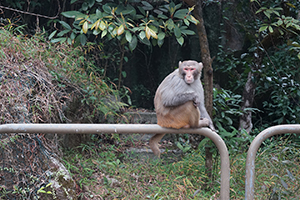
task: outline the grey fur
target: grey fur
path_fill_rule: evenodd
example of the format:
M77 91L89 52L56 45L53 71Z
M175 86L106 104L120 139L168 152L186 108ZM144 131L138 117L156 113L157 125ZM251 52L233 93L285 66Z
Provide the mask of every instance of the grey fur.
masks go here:
M210 117L206 110L204 100L204 95L203 88L202 84L200 80L201 72L203 66L201 62L199 63L195 61L185 61L183 62L179 62L179 69L177 69L166 77L159 87L157 91L161 91L161 97L163 105L167 107L179 106L187 102L192 100L199 110L201 114L201 118L207 118L209 121L209 127L213 130L215 130L214 126ZM194 78L194 82L190 84L187 84L184 79L183 69L185 65L191 66L195 66L197 70Z

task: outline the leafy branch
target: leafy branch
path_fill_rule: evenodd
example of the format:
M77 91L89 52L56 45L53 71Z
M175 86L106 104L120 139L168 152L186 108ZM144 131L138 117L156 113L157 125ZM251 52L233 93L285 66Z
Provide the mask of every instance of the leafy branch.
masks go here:
M154 45L162 46L166 37L174 34L179 45L183 45L185 36L195 34L193 31L188 29L191 23L195 24L199 23L191 14L194 8L181 8L183 4L165 3L162 5L152 5L145 1L135 1L131 4L122 2L118 4L114 3L102 3L102 1L95 1L87 5L83 3L81 11L68 11L61 13L65 17L74 19L72 26L64 21L59 21L59 22L65 30L60 31L56 30L50 34L49 38L50 38L52 42L66 42L76 46L80 44L85 45L88 39L87 36L92 34L93 35L101 38L116 39L120 41L122 45L127 44L132 52L136 47L139 41L147 45Z

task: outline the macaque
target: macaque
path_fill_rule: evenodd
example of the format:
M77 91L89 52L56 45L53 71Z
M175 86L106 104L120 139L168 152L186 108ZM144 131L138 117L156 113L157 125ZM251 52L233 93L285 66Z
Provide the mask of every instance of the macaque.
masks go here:
M215 132L215 129L211 119L205 108L203 87L200 80L203 64L191 60L179 62L179 68L177 69L166 77L159 86L156 92L154 100L154 104L157 116L157 124L163 127L179 129L182 128L196 128L208 126ZM155 134L150 140L149 145L155 155L160 156L160 151L158 147L158 143L165 134Z

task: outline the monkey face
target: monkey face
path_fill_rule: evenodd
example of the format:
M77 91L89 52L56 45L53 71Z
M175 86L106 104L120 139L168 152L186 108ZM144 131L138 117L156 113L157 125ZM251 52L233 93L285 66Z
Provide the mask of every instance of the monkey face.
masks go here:
M183 69L184 79L187 84L190 84L194 82L195 78L196 68L191 66L185 66Z
M203 67L202 63L201 62L199 63L195 61L188 60L188 61L179 62L179 74L184 81L188 84L190 85L191 84L197 79L201 76L201 71Z

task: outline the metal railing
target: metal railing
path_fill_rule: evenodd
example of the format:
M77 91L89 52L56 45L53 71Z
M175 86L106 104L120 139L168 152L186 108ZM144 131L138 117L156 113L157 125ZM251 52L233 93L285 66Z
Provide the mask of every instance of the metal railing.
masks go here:
M246 166L246 173L245 194L245 200L253 200L254 198L254 192L255 172L255 157L258 149L262 143L263 141L272 136L281 134L290 133L295 133L300 134L300 125L277 125L279 126L274 126L266 129L256 136L254 140L252 142L247 153Z
M155 124L4 124L0 126L0 133L36 133L59 134L87 134L108 133L129 134L133 133L148 134L164 133L168 134L181 134L186 133L202 135L211 139L215 144L219 150L221 161L221 177L220 200L228 200L229 198L230 167L228 150L223 140L217 133L212 131L208 128L192 129L173 129L163 128ZM287 133L293 133L300 134L300 125L278 125L266 129L256 136L251 144L247 153L246 166L245 198L245 200L254 200L255 167L255 157L258 150L263 141L272 136Z
M74 134L86 134L109 133L128 134L133 133L148 134L165 133L180 134L184 133L197 134L205 136L209 138L214 142L218 149L220 154L221 162L221 177L220 200L229 200L229 194L230 171L228 150L223 140L217 133L212 131L208 128L192 129L173 129L163 128L158 125L154 124L4 124L0 126L0 133L31 133Z

